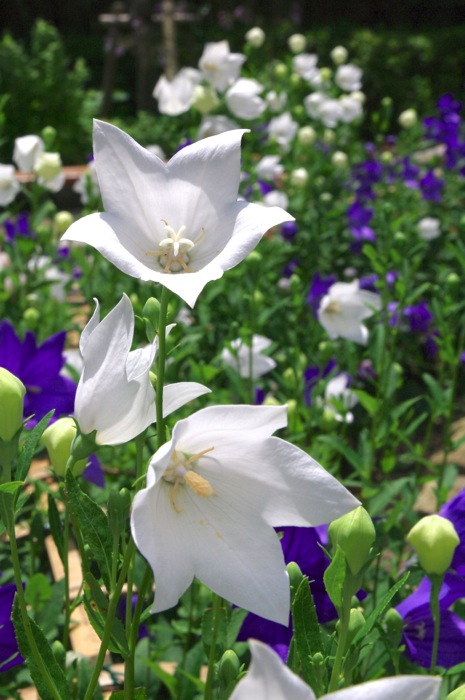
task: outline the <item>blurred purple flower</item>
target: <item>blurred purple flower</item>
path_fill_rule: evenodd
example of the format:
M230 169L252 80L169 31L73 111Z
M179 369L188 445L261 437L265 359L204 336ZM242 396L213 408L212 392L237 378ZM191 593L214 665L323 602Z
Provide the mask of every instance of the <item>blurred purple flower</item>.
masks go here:
M96 454L91 454L88 460L88 465L84 471L82 475L87 481L103 489L105 485L105 477L103 469L100 461Z
M320 381L328 377L336 367L337 363L335 359L330 359L326 366L322 368L310 365L304 371L304 399L307 406L311 406L312 402L312 398L311 395L314 388L318 383Z
M9 322L4 320L0 324L0 367L4 367L21 380L27 389L24 402L24 418L34 415L28 422L28 427L33 428L41 418L51 410L56 409L52 421L61 416L72 414L74 409L74 399L76 391L76 384L60 374L66 362L63 352L66 338L66 332L60 332L50 337L39 346L37 346L35 335L28 330L23 341L18 338L13 327Z
M0 585L0 627L1 631L0 654L0 673L1 673L15 666L24 662L24 660L19 651L14 628L11 618L12 609L16 588L14 584Z
M295 221L286 222L281 225L281 235L283 239L287 240L292 241L296 235L298 231L298 227Z
M323 576L329 562L321 547L327 545L328 541L326 526L314 527L289 527L277 528L278 532L282 533L281 543L286 564L293 561L298 564L303 574L309 577L310 586L319 622L324 623L336 618L337 614L326 592L323 581ZM238 636L238 641L245 641L250 638L258 639L268 644L286 661L293 632L290 619L288 627L264 619L254 614L249 613L245 619Z
M376 235L373 229L369 225L373 216L374 212L372 208L364 206L360 201L356 200L349 208L347 211L349 226L351 233L355 240L364 240L373 241L376 239Z
M336 275L333 274L325 277L321 277L319 273L315 273L307 295L307 301L312 309L316 318L322 297L323 298L328 291L331 286L336 282Z
M17 236L27 237L32 238L36 235L30 230L29 217L27 213L21 211L15 219L6 219L3 223L5 230L7 242L12 243Z
M436 176L433 170L429 170L425 176L421 178L419 183L423 199L427 201L441 202L442 196L442 191L444 187L444 181Z
M402 160L402 165L401 178L403 179L406 186L415 189L419 189L419 184L418 179L420 172L420 168L412 164L409 155Z

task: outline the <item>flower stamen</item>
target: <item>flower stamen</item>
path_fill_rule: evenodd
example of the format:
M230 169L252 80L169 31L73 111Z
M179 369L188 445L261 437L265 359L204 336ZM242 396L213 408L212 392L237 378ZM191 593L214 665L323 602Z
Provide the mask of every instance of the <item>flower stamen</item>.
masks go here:
M165 237L160 241L158 250L148 251L144 255L153 255L159 257L159 262L163 272L168 274L183 271L188 273L193 272L189 267L191 250L204 238L206 230L202 227L200 234L193 240L184 236L186 230L186 226L182 225L177 232L170 226L166 220L162 219Z
M193 455L189 455L173 451L172 457L169 465L165 471L162 478L172 485L170 497L171 502L174 509L179 514L182 509L178 506L177 497L181 486L186 485L194 494L203 498L209 498L217 494L209 481L194 470L197 460L201 457L214 449L214 447L209 447Z

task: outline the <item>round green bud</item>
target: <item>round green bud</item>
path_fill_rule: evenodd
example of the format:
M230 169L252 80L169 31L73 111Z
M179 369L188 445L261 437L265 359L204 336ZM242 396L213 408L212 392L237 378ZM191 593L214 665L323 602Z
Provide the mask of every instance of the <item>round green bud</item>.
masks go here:
M71 448L77 433L77 429L75 421L70 417L64 417L59 419L47 427L42 436L42 438L48 453L52 468L57 475L61 477L65 476L66 467L71 454ZM82 473L86 466L87 462L87 458L77 461L73 468L73 474L77 475Z
M265 33L261 27L256 26L247 31L245 35L245 39L248 45L249 45L253 48L260 48L264 44L266 37Z
M292 73L290 77L290 85L293 87L297 87L299 84L301 80L300 76L298 74L294 73Z
M68 211L63 210L56 213L54 217L54 226L58 234L64 234L74 221L74 216Z
M386 96L382 98L381 102L381 106L384 108L390 108L392 105L392 98L388 96Z
M62 669L64 671L66 667L66 651L63 645L59 640L55 640L51 646L54 657L58 664Z
M348 57L348 53L347 49L343 46L337 45L339 46L334 47L330 53L331 59L336 65L340 65L346 62Z
M349 618L349 622L347 636L347 646L350 646L351 643L360 629L362 628L365 623L365 618L362 612L357 608L351 608ZM339 619L336 625L336 629L338 630L340 626L340 621Z
M397 245L403 246L407 241L407 236L401 231L396 231L394 235L394 240Z
M274 71L275 77L279 79L283 79L287 77L288 73L288 69L286 65L283 63L277 63L274 67Z
M287 383L293 387L294 385L295 387L296 379L296 375L294 369L291 367L287 367L284 371L282 376L286 382Z
M461 541L451 521L439 515L435 514L426 516L416 523L407 535L407 540L415 549L421 566L427 574L442 575L449 569L456 548Z
M146 302L142 310L142 316L145 322L146 334L149 342L153 342L158 330L160 315L160 302L155 297L150 297Z
M454 291L458 289L461 285L461 280L459 276L455 272L451 272L447 275L446 280L446 284L449 289L449 290Z
M331 158L331 161L334 166L342 169L347 167L348 163L348 157L346 153L338 150L334 152Z
M24 384L14 375L5 368L0 367L0 440L4 442L10 442L22 427L24 403L24 398L26 391Z
M261 253L256 250L254 250L247 256L246 261L254 265L258 265L262 263L263 259Z
M233 650L229 649L223 653L219 663L219 675L221 684L223 687L227 687L235 681L239 674L241 665L237 655Z
M55 141L57 137L57 130L51 126L47 126L42 129L41 136L44 142L45 148L47 150L51 150L54 146Z
M264 306L265 300L264 294L259 290L254 290L253 295L253 300L255 304L257 307Z
M384 151L381 155L381 162L388 165L392 163L394 159L394 157L391 151Z
M306 47L306 40L305 36L299 33L296 33L288 37L288 46L292 53L298 54L303 52Z
M395 649L400 644L403 632L403 625L404 627L403 619L395 608L390 608L387 612L384 619L386 628L386 633L391 644Z
M308 181L309 175L307 170L303 167L299 167L291 171L290 176L290 180L292 185L296 187L304 187Z
M288 417L289 418L290 418L296 414L298 408L297 401L294 399L290 399L287 401Z
M320 71L320 75L321 79L325 82L329 81L332 77L333 73L332 69L328 67L322 67Z
M303 580L304 576L300 568L296 562L289 562L286 567L288 573L291 590L295 593Z
M331 522L328 529L330 539L334 548L340 546L345 555L348 567L353 575L357 575L368 561L372 546L376 537L375 529L371 518L366 510L361 505L352 511L337 519Z
M328 192L322 192L319 197L321 202L325 204L332 202L333 198L333 197L332 193Z
M275 398L274 396L268 395L265 399L263 403L263 405L272 406L282 406L282 403Z
M408 109L402 112L401 112L398 118L398 122L401 127L405 129L409 129L416 125L418 121L418 117L417 113L415 109Z
M324 131L323 136L323 142L326 144L332 144L335 140L335 133L332 129L328 128L327 127Z
M447 695L446 700L465 700L465 685L461 685L453 691Z
M305 145L310 145L315 141L316 137L316 132L314 128L310 126L304 126L299 129L297 135L297 139L300 144Z
M37 324L40 319L40 313L38 309L33 307L28 307L23 313L23 320L26 322L28 329L35 328Z

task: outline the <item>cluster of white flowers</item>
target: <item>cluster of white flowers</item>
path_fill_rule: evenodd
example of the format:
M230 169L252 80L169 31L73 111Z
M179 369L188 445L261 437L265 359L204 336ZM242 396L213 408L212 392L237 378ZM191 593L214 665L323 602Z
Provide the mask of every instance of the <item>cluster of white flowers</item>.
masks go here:
M57 192L64 186L65 180L60 153L54 152L46 152L43 140L38 135L26 135L15 139L13 155L12 159L19 170L23 173L34 173L39 184L52 192ZM15 198L20 190L20 183L17 177L14 165L8 164L0 164L0 206L8 206Z
M353 509L359 501L305 452L272 434L287 425L287 406L237 406L206 407L174 425L170 441L162 445L149 461L146 486L135 495L131 519L132 534L137 547L153 568L156 584L153 612L174 606L195 577L232 603L276 622L287 624L290 604L289 583L283 553L274 526L314 526L328 522ZM139 145L119 129L107 123L94 122L94 153L105 213L89 215L71 225L62 238L91 244L122 271L139 279L159 282L192 306L205 285L242 261L269 228L293 218L280 207L264 207L239 199L241 129L204 139L179 151L167 164ZM83 332L80 344L83 366L76 396L75 415L82 435L92 435L96 444L116 445L134 438L156 421L155 394L149 374L157 349L157 339L145 347L131 351L135 318L129 298L124 295L118 305L100 322L99 306ZM270 345L268 339L255 335L250 348L235 340L231 345L236 355L224 353L224 360L235 363L242 376L256 377L275 367L275 361L261 353ZM163 386L163 412L164 416L209 390L202 385L186 382Z

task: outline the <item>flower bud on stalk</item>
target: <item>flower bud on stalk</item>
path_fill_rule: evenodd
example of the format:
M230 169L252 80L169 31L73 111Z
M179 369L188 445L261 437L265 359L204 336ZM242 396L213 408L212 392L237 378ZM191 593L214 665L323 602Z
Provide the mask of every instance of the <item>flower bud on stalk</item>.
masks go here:
M66 471L66 467L71 454L72 445L76 437L77 429L75 421L70 417L65 417L59 419L48 427L43 433L42 438L47 450L53 470L59 477L64 477ZM85 468L87 463L87 457L74 463L73 468L73 475L80 475Z
M26 389L22 382L14 375L4 368L0 368L0 466L10 468L18 450L18 442L22 427L24 404L24 398ZM10 475L4 472L2 481L10 481Z
M125 487L118 492L114 490L110 491L108 501L107 511L110 530L114 536L118 537L123 534L129 523L129 513L131 505L131 499L130 492Z
M372 521L367 511L361 505L355 509L330 523L328 531L333 547L340 546L344 553L349 568L352 575L357 576L368 560L370 555L371 549L376 537L375 529Z
M155 297L150 297L146 302L143 308L142 313L146 328L146 334L149 341L152 343L158 331L159 320L160 316L160 303Z
M446 700L465 700L465 685L461 685L453 691L447 695Z
M421 566L428 575L437 575L442 576L450 567L455 550L460 541L454 526L450 520L439 515L430 515L423 518L412 528L407 536L407 540L415 549Z

